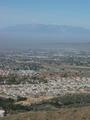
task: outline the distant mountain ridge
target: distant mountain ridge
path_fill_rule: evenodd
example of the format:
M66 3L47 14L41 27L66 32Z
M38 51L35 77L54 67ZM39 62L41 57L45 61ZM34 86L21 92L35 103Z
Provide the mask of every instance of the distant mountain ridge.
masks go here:
M77 27L61 25L53 25L37 24L21 24L14 26L10 26L6 28L0 29L0 47L9 47L7 48L12 47L12 48L15 47L19 47L17 48L23 47L27 48L28 47L32 47L32 46L36 48L37 46L42 47L43 47L42 44L45 45L43 44L47 45L45 46L46 48L49 43L49 47L48 45L49 48L51 44L54 48L54 46L57 43L62 43L62 42L66 43L70 42L73 43L77 42L78 43L86 42L86 43L90 42L90 29L83 28L81 27ZM58 45L60 44L57 44Z
M10 26L6 28L0 30L2 32L24 32L39 33L52 33L56 34L65 33L74 33L74 34L78 33L82 34L80 33L86 34L90 34L90 29L88 29L80 27L67 26L63 25L53 25L39 24L19 24L15 26Z

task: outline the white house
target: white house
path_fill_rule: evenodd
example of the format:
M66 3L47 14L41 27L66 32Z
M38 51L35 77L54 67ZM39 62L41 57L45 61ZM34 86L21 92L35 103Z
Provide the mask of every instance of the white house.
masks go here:
M6 112L2 109L0 109L0 117L4 117L5 113Z

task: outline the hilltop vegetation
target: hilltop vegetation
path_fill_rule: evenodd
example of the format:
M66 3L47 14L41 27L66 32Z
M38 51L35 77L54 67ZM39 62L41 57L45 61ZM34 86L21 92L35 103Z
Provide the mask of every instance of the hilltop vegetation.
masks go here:
M12 113L14 114L19 112L32 111L48 111L57 110L61 108L67 108L65 107L70 108L77 107L90 106L90 94L67 94L69 95L65 95L60 97L49 97L33 98L24 98L18 97L17 100L15 100L11 98L2 98L1 96L0 101L0 107L2 107L5 111L6 109L7 114L12 114Z
M0 120L90 120L90 106L86 107L72 108L63 108L57 111L47 111L39 112L41 111L37 112L30 112L22 113L14 115L9 116L4 118L1 118Z

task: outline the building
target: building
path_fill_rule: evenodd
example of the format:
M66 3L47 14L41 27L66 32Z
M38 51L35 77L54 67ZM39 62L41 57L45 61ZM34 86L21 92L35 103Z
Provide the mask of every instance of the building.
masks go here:
M5 115L5 110L4 110L0 108L0 117L4 117Z

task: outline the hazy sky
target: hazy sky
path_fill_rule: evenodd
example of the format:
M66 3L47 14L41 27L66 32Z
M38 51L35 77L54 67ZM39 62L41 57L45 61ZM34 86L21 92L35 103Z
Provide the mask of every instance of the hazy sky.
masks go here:
M90 28L90 0L0 0L0 28L1 28L13 25L20 24L38 23L50 24L54 24L67 25L80 26Z

